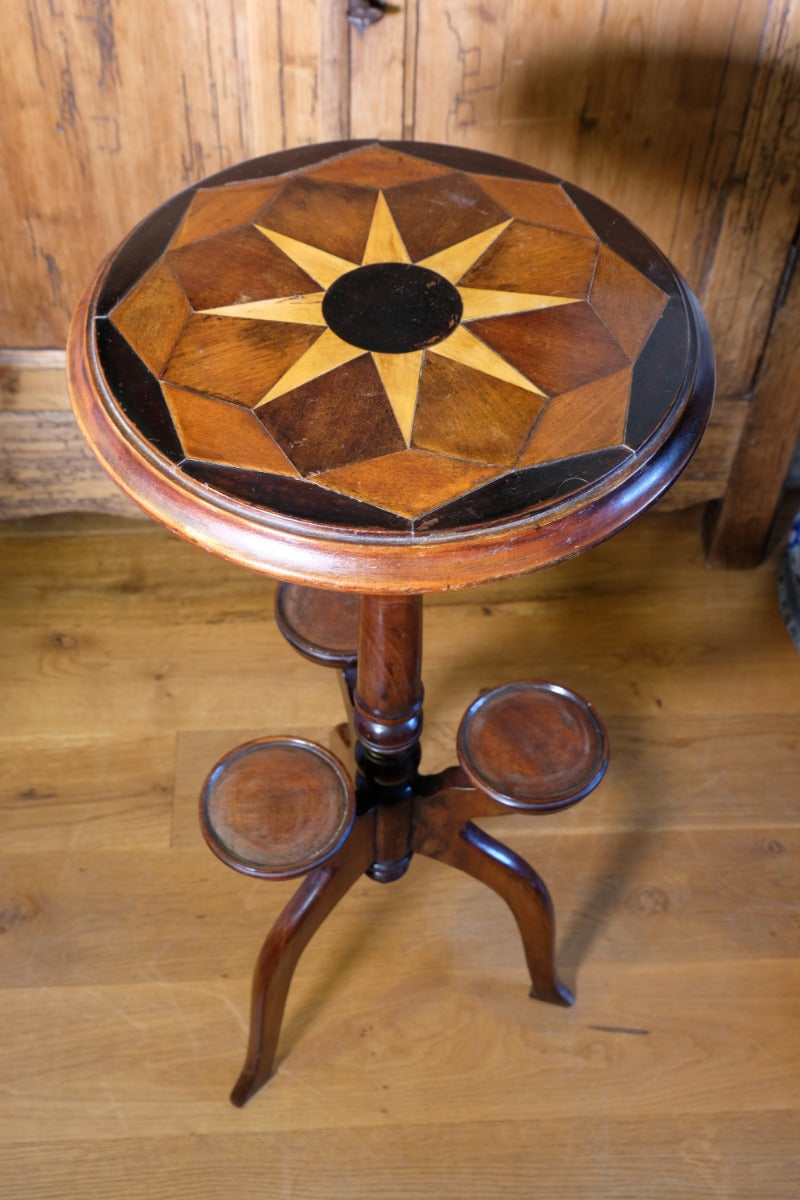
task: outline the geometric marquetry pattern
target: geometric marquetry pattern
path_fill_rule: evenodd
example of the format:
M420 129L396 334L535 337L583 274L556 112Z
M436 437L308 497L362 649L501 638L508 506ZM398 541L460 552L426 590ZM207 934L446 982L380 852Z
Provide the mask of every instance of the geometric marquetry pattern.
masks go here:
M242 501L331 524L418 531L468 526L548 505L591 484L628 462L665 419L680 383L687 350L686 322L672 271L640 234L604 205L543 173L508 163L508 174L456 168L433 148L372 143L272 178L258 161L230 182L209 182L153 216L112 264L95 321L98 359L115 403L146 440L190 478Z

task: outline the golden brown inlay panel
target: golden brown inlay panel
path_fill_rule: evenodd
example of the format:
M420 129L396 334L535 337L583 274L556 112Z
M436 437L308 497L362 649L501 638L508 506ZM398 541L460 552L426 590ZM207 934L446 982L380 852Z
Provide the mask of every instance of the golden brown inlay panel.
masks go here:
M174 248L200 240L216 233L250 223L255 220L269 199L277 193L281 185L277 183L232 184L217 188L199 190L193 198L189 208L171 244Z
M502 473L497 467L490 467L412 450L370 460L316 477L317 481L334 490L409 518L415 518L462 494L467 484L467 490Z

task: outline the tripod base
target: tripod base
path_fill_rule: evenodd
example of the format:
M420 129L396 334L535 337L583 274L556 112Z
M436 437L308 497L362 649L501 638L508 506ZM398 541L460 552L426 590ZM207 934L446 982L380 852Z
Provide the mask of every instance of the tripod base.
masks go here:
M574 997L558 978L555 968L555 921L551 898L541 878L521 857L462 817L465 801L476 793L470 788L447 788L417 799L413 805L415 851L461 870L492 889L506 902L517 924L531 980L531 998L569 1007ZM335 906L364 873L373 873L379 812L374 809L358 817L344 846L335 856L311 872L281 913L266 938L255 967L252 986L249 1042L244 1066L230 1097L235 1106L242 1106L271 1078L288 990L302 952Z
M589 703L563 687L540 681L510 683L483 693L465 712L457 736L459 765L431 777L418 774L422 718L421 651L421 605L415 597L362 598L358 615L350 599L285 584L277 591L277 623L291 644L310 660L339 669L348 722L336 732L346 764L325 749L296 738L266 738L229 752L210 773L201 798L201 824L208 844L231 868L263 878L307 876L268 934L253 976L249 1041L245 1064L231 1096L241 1107L271 1076L288 992L300 956L323 921L362 874L385 884L401 878L417 853L469 874L502 897L517 924L535 999L568 1007L574 1001L555 969L555 919L550 895L540 876L519 856L473 823L474 819L513 813L550 813L580 801L601 781L609 758L604 727Z

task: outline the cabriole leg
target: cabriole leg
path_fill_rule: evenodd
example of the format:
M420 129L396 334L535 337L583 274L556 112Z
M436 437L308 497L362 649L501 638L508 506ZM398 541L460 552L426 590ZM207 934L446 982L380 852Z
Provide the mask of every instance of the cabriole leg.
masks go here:
M255 967L252 988L249 1044L244 1067L231 1095L232 1103L241 1108L272 1075L281 1024L291 980L303 950L335 906L371 865L374 843L374 813L367 813L357 819L349 838L338 855L309 874L278 918L265 941Z
M418 842L417 851L457 868L491 888L506 902L516 921L521 937L532 984L531 997L563 1006L571 1006L574 997L557 976L555 968L555 922L553 906L548 890L539 875L521 857L474 825L469 822L460 828L441 829L443 836Z

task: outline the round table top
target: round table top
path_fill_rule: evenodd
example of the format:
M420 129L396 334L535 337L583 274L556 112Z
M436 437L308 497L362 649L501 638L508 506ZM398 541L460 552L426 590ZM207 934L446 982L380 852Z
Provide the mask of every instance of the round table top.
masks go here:
M708 332L696 301L674 268L638 229L598 198L531 167L484 153L417 143L350 142L300 148L243 163L177 195L144 220L102 267L75 312L68 353L70 385L78 421L98 458L124 490L156 519L213 552L281 578L349 590L387 593L446 589L528 571L576 553L619 529L665 490L689 460L705 426L713 398L714 368Z

